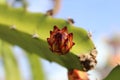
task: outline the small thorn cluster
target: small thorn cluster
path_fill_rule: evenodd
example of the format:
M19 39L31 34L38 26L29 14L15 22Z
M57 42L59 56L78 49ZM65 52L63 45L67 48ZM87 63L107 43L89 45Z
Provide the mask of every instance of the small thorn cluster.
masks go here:
M94 59L97 57L97 52L96 48L94 49L90 52L90 54Z
M53 9L51 9L47 11L46 14L46 15L51 16L55 15L54 14Z
M67 28L67 27L62 28L61 30L56 26L54 26L54 30L52 31L50 31L50 38L47 38L47 41L50 47L50 50L55 53L62 55L67 54L72 47L75 43L73 41L73 34L72 33L68 33Z
M92 37L92 33L90 32L88 32L88 37L91 38Z
M94 49L88 54L84 54L80 55L80 61L83 67L83 70L86 71L93 69L96 65L97 63L96 57L97 55L97 51L98 50Z
M32 35L32 38L39 38L39 35L36 33Z
M69 18L68 17L67 22L72 25L73 24L76 22L71 18Z
M15 24L14 26L13 24L11 27L10 25L10 29L15 30L16 28Z

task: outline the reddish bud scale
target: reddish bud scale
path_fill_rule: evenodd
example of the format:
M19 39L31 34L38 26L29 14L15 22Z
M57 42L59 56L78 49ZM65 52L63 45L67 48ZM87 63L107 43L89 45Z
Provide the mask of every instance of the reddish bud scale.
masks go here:
M68 72L68 79L71 80L90 80L88 78L88 74L86 72L77 70L78 69L75 69Z
M50 31L50 38L47 38L48 44L50 45L50 49L51 51L61 55L67 54L74 44L75 43L71 41L73 41L73 34L72 33L68 34L67 27L64 27L64 28L60 30L57 26L54 26L54 27L53 31Z

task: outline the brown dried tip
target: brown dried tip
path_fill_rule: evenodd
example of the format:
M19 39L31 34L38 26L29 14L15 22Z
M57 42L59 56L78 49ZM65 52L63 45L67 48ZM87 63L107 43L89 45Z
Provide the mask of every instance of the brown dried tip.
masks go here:
M84 54L80 55L80 61L83 67L84 72L85 71L88 71L92 69L96 66L97 62L97 61L94 56L93 56L89 54Z
M56 53L60 55L63 55L68 53L66 52L70 52L69 51L75 43L73 41L73 34L72 33L68 34L67 27L62 28L61 30L56 26L55 25L53 31L50 31L50 38L47 38L47 41L50 47L50 49L51 51Z
M75 69L68 72L68 79L71 80L89 80L88 75L86 72L77 70L78 69Z
M74 24L75 23L73 19L72 18L68 18L67 22L70 24Z
M52 15L54 14L52 8L50 11L49 9L46 13L46 15L50 16L54 16Z

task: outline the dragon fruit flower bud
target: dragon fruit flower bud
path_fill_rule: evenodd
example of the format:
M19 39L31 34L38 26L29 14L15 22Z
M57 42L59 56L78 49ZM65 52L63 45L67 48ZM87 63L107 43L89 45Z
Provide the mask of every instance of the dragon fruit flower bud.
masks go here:
M78 69L76 69L68 71L68 79L71 80L89 80L87 72L76 70Z
M67 27L62 28L61 30L56 26L55 25L53 31L50 31L50 38L47 38L47 41L50 47L50 49L51 51L60 55L63 55L68 53L66 52L70 52L69 51L75 43L73 41L73 34L71 33L68 34Z

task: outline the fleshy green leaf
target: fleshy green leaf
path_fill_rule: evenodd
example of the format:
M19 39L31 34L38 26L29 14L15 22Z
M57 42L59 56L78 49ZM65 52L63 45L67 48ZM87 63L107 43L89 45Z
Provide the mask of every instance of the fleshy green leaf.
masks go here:
M118 64L118 66L114 68L104 80L120 80L120 66Z

